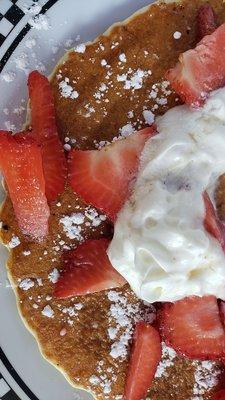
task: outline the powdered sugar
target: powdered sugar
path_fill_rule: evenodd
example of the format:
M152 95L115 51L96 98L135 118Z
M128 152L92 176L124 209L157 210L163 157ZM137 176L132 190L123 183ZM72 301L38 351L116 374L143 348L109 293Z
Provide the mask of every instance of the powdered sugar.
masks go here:
M74 323L76 317L77 319L79 315L79 311L82 310L84 304L78 303L74 304L69 306L70 307L65 307L61 308L60 304L58 307L62 314L62 320L63 322L69 324L71 327Z
M13 81L14 81L14 80L16 76L15 72L11 71L8 71L1 74L1 79L6 82L9 83Z
M99 384L100 382L100 378L95 375L93 375L89 378L89 382L93 385L95 386Z
M97 210L89 206L85 211L85 217L86 217L88 221L86 222L87 226L97 227L103 222L106 220L106 216L103 214L99 214Z
M80 224L84 222L80 222L79 217L77 217L78 213L74 213L69 216L68 215L61 218L59 222L63 225L63 229L66 234L67 237L71 239L75 239L79 241L83 240L81 233L82 228L81 228Z
M56 284L58 280L60 275L58 270L59 269L55 268L49 273L48 277L49 281L53 283L54 284Z
M7 131L10 131L15 132L16 130L16 126L12 123L9 121L5 121L4 124L6 128Z
M25 291L27 291L33 287L34 287L34 281L28 278L27 278L23 280L19 283L19 288Z
M102 360L98 362L97 367L97 374L91 376L89 379L90 384L94 386L98 386L97 385L101 387L104 394L104 399L108 399L110 398L109 394L111 393L112 389L112 385L117 379L117 375L115 372L113 367L106 368L103 360Z
M119 56L119 60L124 63L126 63L127 59L126 60L126 55L123 53L122 52Z
M36 29L37 30L45 30L45 31L49 30L51 26L50 23L49 19L46 15L40 14L39 15L32 17L28 22L32 28Z
M21 253L25 256L29 256L31 253L31 251L30 250L26 250Z
M21 243L19 238L17 236L13 235L9 243L8 242L8 246L11 250L12 249L20 245L20 243Z
M101 65L104 66L108 65L107 64L107 61L104 59L101 60Z
M30 49L32 49L35 45L36 47L36 43L37 43L35 38L28 38L25 42L25 46Z
M13 59L13 61L15 64L17 69L24 71L26 73L28 73L29 63L28 55L24 52L22 52L22 53Z
M80 225L84 224L87 226L94 228L99 226L102 222L106 220L106 216L97 212L97 210L89 206L84 210L83 214L79 212L77 213L72 213L71 215L67 215L61 218L59 222L63 225L63 229L66 234L66 236L70 238L71 239L75 239L79 241L83 241L82 230L82 226Z
M52 308L48 305L46 305L42 311L41 313L43 313L41 314L48 318L53 318L54 316L54 312Z
M162 358L157 368L156 375L155 373L155 378L159 378L163 376L167 376L167 374L166 369L174 365L174 359L175 359L177 355L175 351L170 347L166 346L166 345L163 341L162 343Z
M42 7L42 3L39 1L35 1L31 4L29 4L25 3L21 5L21 8L25 14L37 15L41 11Z
M74 50L75 52L80 53L85 53L86 47L86 45L84 44L80 44L78 45L74 48Z
M151 71L150 70L146 71L140 70L142 69L136 69L138 70L134 71L130 68L129 68L128 72L121 75L117 75L117 81L119 82L123 82L124 84L124 89L129 90L131 89L136 90L141 89L143 85L143 79L149 75L151 75Z
M119 129L119 132L120 134L123 138L128 136L132 134L135 130L131 123L129 123L125 125Z
M61 92L62 97L66 98L77 99L79 97L79 93L68 83L70 82L69 78L66 77L64 81L63 79L59 84L60 94Z
M180 39L182 35L181 32L177 31L175 31L173 35L174 39L178 40L179 39Z
M155 117L153 113L151 112L153 111L148 110L144 110L143 112L143 116L145 120L146 123L150 125L152 125L154 123Z
M192 363L196 366L195 375L194 373L195 382L193 390L193 395L192 400L203 400L203 395L212 388L217 385L218 381L218 376L220 372L215 362L207 361L196 361Z
M73 317L78 315L78 311L80 311L83 307L84 306L80 303L76 304L73 304L75 305L69 307L65 307L62 309L62 313L64 314L68 314L70 316L68 317Z
M127 297L115 291L108 291L108 298L112 303L110 307L109 316L109 321L110 325L108 331L109 338L113 341L110 353L111 357L115 359L119 358L123 359L126 358L127 352L128 344L132 336L133 331L134 327L134 323L139 320L145 320L151 323L155 319L154 308L149 307L145 310L141 309L139 303L135 304L129 303Z

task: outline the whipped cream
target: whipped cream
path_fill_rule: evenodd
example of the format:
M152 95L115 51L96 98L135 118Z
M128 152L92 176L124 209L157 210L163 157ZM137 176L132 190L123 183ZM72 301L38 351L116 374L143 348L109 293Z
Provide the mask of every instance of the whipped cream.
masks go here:
M212 201L218 177L225 172L225 89L221 89L212 93L203 108L194 111L185 105L176 107L170 110L156 121L159 134L147 141L141 159L141 165L133 193L120 212L116 221L114 236L108 251L109 258L112 264L126 279L138 297L148 302L163 301L176 301L186 296L212 294L217 297L225 300L225 255L218 241L209 234L204 228L205 209L202 194L206 189Z

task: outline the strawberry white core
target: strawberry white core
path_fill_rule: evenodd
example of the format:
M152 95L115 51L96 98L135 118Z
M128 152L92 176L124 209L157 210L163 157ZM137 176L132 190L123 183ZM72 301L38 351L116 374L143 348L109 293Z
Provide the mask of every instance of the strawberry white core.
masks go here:
M186 105L175 107L156 120L159 134L147 141L142 156L140 169L133 193L122 209L115 224L115 233L108 252L111 263L129 283L138 297L149 302L162 301L175 301L187 296L212 294L219 298L225 300L225 255L219 242L204 229L205 208L202 194L206 191L214 203L214 193L217 180L225 171L225 89L219 89L211 94L204 107L198 110L192 110Z

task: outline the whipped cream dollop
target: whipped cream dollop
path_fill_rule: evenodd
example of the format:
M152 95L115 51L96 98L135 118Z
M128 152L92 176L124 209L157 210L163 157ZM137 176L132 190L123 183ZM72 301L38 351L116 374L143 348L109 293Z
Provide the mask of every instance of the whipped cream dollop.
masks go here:
M108 255L112 264L126 279L138 297L148 302L163 301L175 301L187 296L194 295L201 296L209 293L225 300L225 255L218 241L204 229L205 208L202 194L206 190L213 203L215 189L218 178L225 172L225 89L221 89L212 93L203 108L194 111L185 105L175 107L157 119L158 135L148 140L142 153L140 168L133 193L120 212L115 225L115 230L113 239L108 250Z

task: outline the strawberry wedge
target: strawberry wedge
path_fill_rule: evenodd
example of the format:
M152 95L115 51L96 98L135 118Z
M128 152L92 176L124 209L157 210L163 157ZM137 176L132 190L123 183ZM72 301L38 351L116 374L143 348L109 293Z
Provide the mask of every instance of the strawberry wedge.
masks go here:
M72 189L87 203L92 205L104 212L113 222L128 197L132 188L138 168L140 155L147 139L156 134L155 127L150 127L142 130L131 135L125 139L119 140L99 150L82 151L78 150L73 150L70 155L69 170L69 178Z
M124 400L141 400L145 398L153 380L159 362L160 362L162 350L161 349L161 343L159 334L155 328L148 324L140 321L136 326L133 338L133 341L129 366L125 387Z
M218 240L222 247L225 252L225 228L223 224L219 219L217 215L217 213L206 191L203 195L204 202L205 206L205 213L204 226L207 231Z
M50 213L45 193L45 185L42 162L41 149L33 139L19 135L12 136L9 132L0 131L0 169L5 179L18 224L23 234L29 236L34 239L41 240L48 234L48 220Z
M225 335L223 326L220 319L220 315L217 300L214 296L205 296L201 298L193 296L185 298L172 304L165 304L160 314L160 324L162 335L167 344L174 348L179 353L193 359L208 360L206 359L217 360L224 359L225 351Z
M46 195L49 203L55 201L58 195L62 193L65 187L67 175L67 166L63 146L59 138L56 124L54 104L53 94L48 79L37 71L34 71L29 74L28 83L31 111L32 136L40 143L42 148L43 166L46 185Z
M220 301L219 303L219 307L220 317L222 323L225 329L225 303L224 301Z
M205 36L197 45L195 49L191 49L180 55L179 61L175 67L167 72L166 77L170 82L172 87L185 103L194 107L202 106L210 91L217 89L225 84L225 24L223 24L210 35Z
M214 400L225 400L225 389L222 390L214 394L213 399Z
M199 42L204 36L212 34L215 31L217 27L216 16L214 11L212 7L208 4L203 4L199 9L197 15L197 35Z
M98 240L89 240L80 245L74 250L65 254L63 262L65 268L55 287L55 297L60 298L67 298L73 296L80 296L105 290L122 286L126 283L125 279L112 267L106 252L110 242L108 239L100 239Z

